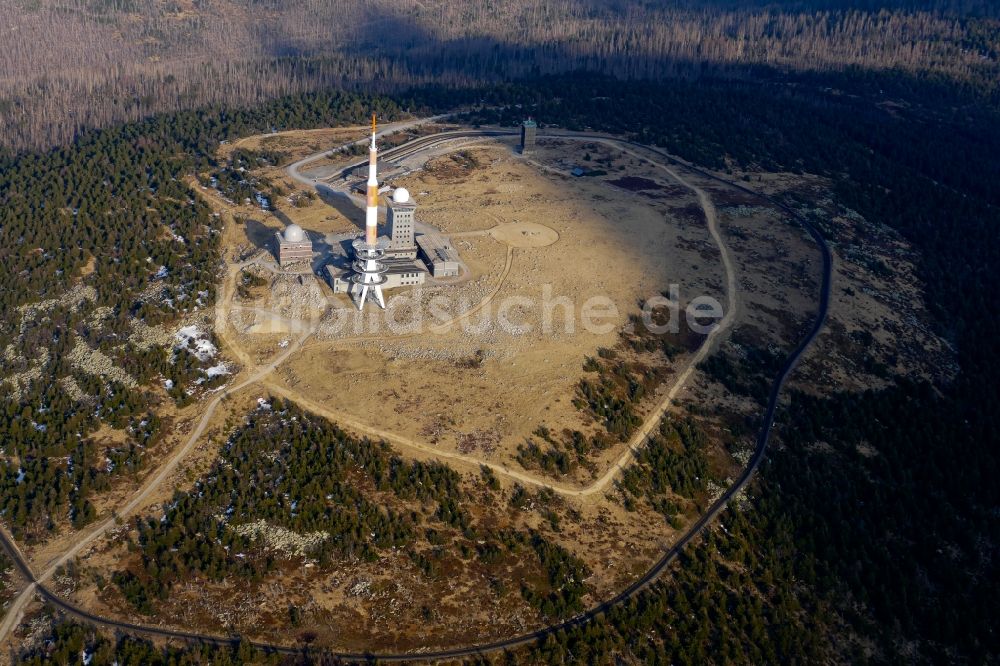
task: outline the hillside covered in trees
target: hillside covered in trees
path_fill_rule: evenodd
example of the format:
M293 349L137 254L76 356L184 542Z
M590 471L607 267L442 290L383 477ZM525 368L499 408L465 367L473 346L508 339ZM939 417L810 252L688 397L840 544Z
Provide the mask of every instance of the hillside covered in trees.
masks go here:
M158 609L169 608L193 582L204 596L219 588L228 596L244 588L256 589L255 603L268 610L254 615L251 627L235 621L232 628L256 631L262 626L283 626L286 607L293 606L291 628L320 629L333 617L338 625L356 621L357 613L339 614L293 592L288 573L298 571L306 560L312 591L334 576L353 576L362 588L378 584L360 575L366 562L392 569L398 580L413 574L450 596L459 594L447 584L452 579L486 581L509 612L504 592L512 593L515 605L531 609L550 621L582 610L589 572L583 560L539 530L522 528L508 515L519 511L516 499L501 503L488 485L470 483L442 462L406 461L387 445L350 436L333 424L287 402L262 402L232 434L212 468L187 492L176 492L160 517L135 518L135 540L128 547L141 555L123 559L128 565L113 572L102 593L113 601L119 593L129 611L155 617ZM433 600L411 592L402 592L420 604L408 609L412 615L422 611L424 628L440 625L432 620L447 612ZM277 619L266 600L268 589L286 589ZM396 551L403 553L403 565L389 559ZM341 625L340 635L353 629ZM408 622L405 612L397 622Z
M68 517L77 528L96 517L89 498L120 476L137 473L145 455L160 440L161 424L153 409L159 400L149 389L154 380L169 382L170 395L180 406L192 401L190 390L210 388L202 371L207 362L169 336L147 342L137 333L195 316L213 304L219 267L218 222L183 181L197 170L211 167L220 140L277 126L323 126L363 122L373 107L390 119L399 109L387 100L345 93L305 94L241 112L205 109L154 118L81 136L72 148L0 158L0 309L5 315L0 324L0 443L0 509L17 536L33 541L47 536ZM109 448L95 444L89 436L103 425L125 432L125 440Z
M144 386L164 377L184 387L198 370L194 361L161 345L140 351L123 342L134 323L168 323L215 298L216 222L182 182L190 173L216 167L211 157L220 140L273 129L360 123L374 107L381 117L464 108L461 121L513 125L529 111L544 124L619 133L711 168L793 172L825 178L840 203L899 231L920 253L919 274L938 330L956 349L962 371L940 386L914 378L865 394L793 394L777 416L776 440L746 501L735 507L652 589L584 627L558 633L526 650L496 657L502 663L994 662L1000 659L996 582L1000 577L1000 448L997 443L1000 306L1000 109L997 96L999 27L996 4L982 0L801 0L786 2L514 2L279 3L273 1L43 0L10 4L0 67L0 270L0 345L4 392L0 400L0 511L19 539L41 540L67 520L79 526L93 519L92 495L142 466L144 453L163 435ZM373 448L365 474L339 467L341 500L360 508L343 514L326 502L331 492L310 470L338 465L334 451L358 446L326 423L307 433L294 423L259 419L229 440L230 463L216 465L195 492L179 493L165 520L139 520L130 564L117 569L107 588L138 614L147 613L186 581L269 574L284 563L203 548L198 530L230 507L242 525L265 517L341 536L315 555L324 562L417 544L430 553L434 531L447 531L478 563L495 555L472 545L511 536L504 556L531 558L553 578L523 598L547 618L578 611L582 592L558 578L577 563L534 539L472 530L452 504L460 495L444 470L418 467ZM166 648L57 621L49 637L21 654L24 663L288 663L250 649ZM659 436L676 450L649 449L619 486L628 502L648 503L670 521L680 508L660 501L658 488L683 486L691 498L704 493L702 441L681 422ZM760 399L774 365L717 357L701 368L728 390ZM140 387L82 372L70 360L80 343L120 362ZM395 503L427 491L423 513L385 512L354 494L346 480L371 486ZM129 434L123 445L107 450L88 439L103 423ZM273 497L312 484L300 511ZM226 546L251 550L250 537L226 531ZM328 91L332 86L387 92L392 98ZM268 459L273 437L287 442L281 462ZM413 563L433 577L437 560L427 555ZM785 202L808 213L809 201L789 192ZM72 287L87 297L60 301Z
M42 148L70 141L81 129L138 119L153 113L216 105L241 106L332 86L387 93L431 83L462 87L575 70L599 72L630 80L695 78L708 74L744 78L759 65L793 71L834 71L852 68L927 73L992 90L997 86L1000 33L996 4L985 0L784 0L780 2L589 0L518 0L514 2L393 0L332 2L325 0L285 3L272 0L41 0L6 3L4 47L0 54L0 143L15 149Z

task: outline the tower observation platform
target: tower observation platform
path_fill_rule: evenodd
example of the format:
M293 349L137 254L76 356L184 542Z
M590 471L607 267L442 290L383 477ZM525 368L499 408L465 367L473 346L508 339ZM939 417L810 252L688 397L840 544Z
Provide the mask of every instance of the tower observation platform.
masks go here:
M388 267L383 261L389 241L381 237L374 243L370 243L364 238L358 238L352 242L355 260L352 265L354 272L350 277L351 282L361 288L357 301L357 305L360 310L370 296L382 308L386 308L381 286L386 282L386 274Z

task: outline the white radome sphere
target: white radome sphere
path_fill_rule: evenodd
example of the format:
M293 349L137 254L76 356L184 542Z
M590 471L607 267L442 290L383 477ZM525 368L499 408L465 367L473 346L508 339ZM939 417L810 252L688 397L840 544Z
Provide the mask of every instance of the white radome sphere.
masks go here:
M302 228L295 224L290 224L284 232L284 240L287 242L300 242L305 240L305 234Z
M394 203L407 203L410 199L410 195L407 189L402 187L394 189L393 198Z

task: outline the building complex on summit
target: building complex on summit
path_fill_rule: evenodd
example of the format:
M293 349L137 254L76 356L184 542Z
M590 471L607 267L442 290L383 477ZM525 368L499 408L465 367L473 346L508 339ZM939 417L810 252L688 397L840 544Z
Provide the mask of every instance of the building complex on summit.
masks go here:
M385 226L390 235L379 236L379 208L378 155L375 119L373 115L364 190L366 199L364 236L352 240L346 254L334 255L322 269L334 292L349 295L360 310L369 300L385 308L384 291L401 287L410 287L424 284L427 278L455 278L461 273L461 260L448 238L426 225L420 224L416 218L417 205L404 187L397 187L387 199L385 206ZM276 246L279 264L283 267L293 262L310 260L313 249L301 229L292 224L283 234L276 234ZM354 176L362 173L359 167L350 171Z
M345 236L327 237L328 255L321 261L319 271L328 281L334 293L348 295L359 309L363 309L366 302L372 301L382 308L386 307L384 291L404 287L420 286L429 280L450 282L462 274L463 263L451 240L437 230L417 219L417 204L405 187L396 187L384 202L385 220L383 228L388 234L379 236L380 196L389 186L380 188L378 177L378 153L375 118L373 114L367 164L354 166L344 170L344 179L365 177L349 187L345 184L336 194L350 196L350 192L363 192L365 197L365 213L364 234L358 237ZM274 234L275 255L281 268L304 263L312 264L314 257L313 245L303 228L291 223L284 231ZM537 123L529 118L521 124L520 153L531 153L535 147ZM400 164L390 164L390 178L409 171Z

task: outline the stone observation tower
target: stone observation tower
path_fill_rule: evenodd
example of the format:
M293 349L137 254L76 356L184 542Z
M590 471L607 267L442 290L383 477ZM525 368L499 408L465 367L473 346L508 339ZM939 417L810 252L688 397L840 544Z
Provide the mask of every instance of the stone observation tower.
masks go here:
M277 255L279 266L284 267L294 263L312 261L312 244L301 227L295 224L291 224L285 229L283 235L280 231L275 234L275 243L277 247Z
M375 143L376 119L373 113L372 118L367 189L365 237L354 240L352 244L356 258L351 267L355 270L350 280L360 289L356 304L360 311L363 307L370 295L384 310L385 304L382 287L386 280L387 265L381 261L385 254L388 244L384 239L380 240L377 233L378 204L377 159L377 148Z
M521 135L520 150L522 154L533 152L535 148L535 143L537 127L537 123L530 118L522 122L521 129Z

